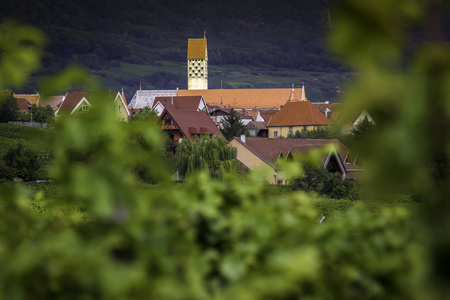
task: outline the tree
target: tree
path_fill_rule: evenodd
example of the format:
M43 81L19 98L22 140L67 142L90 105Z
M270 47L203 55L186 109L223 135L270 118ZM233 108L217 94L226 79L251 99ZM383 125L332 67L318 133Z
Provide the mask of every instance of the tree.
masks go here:
M232 107L228 116L225 116L222 122L223 127L221 130L222 133L228 141L229 141L234 138L246 133L247 129L246 128L242 123L238 115Z
M353 141L358 141L362 140L365 136L373 132L375 124L374 122L370 121L366 115L363 119L359 121L355 127L351 129L351 134Z
M9 121L16 121L16 120L20 113L19 108L17 101L17 99L12 95L8 95L6 96L0 97L0 123L6 123Z
M211 138L207 135L193 141L184 138L178 147L175 156L176 170L178 170L181 176L191 175L200 171L207 171L212 178L220 178L226 172L237 172L238 168L238 162L236 158L236 149L228 145L222 138L215 136Z
M17 177L27 181L31 180L35 180L39 170L42 165L42 160L40 160L37 153L33 150L24 146L22 143L19 143L9 148L2 158L6 171L5 173L8 174L9 179Z
M18 118L18 120L26 122L29 122L31 119L31 113L33 122L44 123L53 123L54 121L54 112L52 108L48 105L44 107L33 104L28 113L21 113Z

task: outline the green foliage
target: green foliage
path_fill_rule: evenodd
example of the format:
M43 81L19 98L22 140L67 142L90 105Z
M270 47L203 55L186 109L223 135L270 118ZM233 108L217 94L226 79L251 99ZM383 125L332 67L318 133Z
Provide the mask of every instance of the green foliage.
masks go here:
M102 299L369 299L447 299L449 294L447 265L449 244L448 201L449 188L448 155L450 57L444 45L431 43L418 57L412 68L398 76L399 42L404 33L403 24L409 24L419 8L415 2L346 1L342 9L342 18L335 21L334 47L361 71L361 82L346 95L358 111L360 102L375 115L377 132L366 140L362 152L366 157L368 204L360 203L319 225L323 212L322 201L302 192L282 194L277 197L264 197L265 185L257 172L244 176L224 175L220 181L213 180L205 171L188 176L183 189L172 183L160 151L163 140L157 126L130 126L117 121L112 107L100 104L88 112L64 118L55 127L53 176L63 195L55 202L43 193L32 194L24 185L0 185L0 292L3 299L51 298ZM385 208L370 200L374 197L393 196L388 192L400 190L422 195L428 200L419 223L405 208ZM157 180L157 185L143 189L131 167L138 163ZM143 147L130 150L130 135L144 140ZM293 166L290 175L300 176L300 166ZM230 8L230 13L242 14L247 11ZM68 81L58 81L57 86L70 85ZM347 202L334 202L345 207Z
M347 145L351 143L351 137L342 133L342 128L335 124L331 125L317 127L311 130L302 130L301 133L298 129L295 133L289 132L286 138L296 138L319 139L336 139L343 143Z
M344 181L339 173L331 173L327 171L321 166L314 166L307 164L303 165L304 173L301 177L293 179L290 185L293 190L302 190L308 192L315 192L322 196L335 199L342 199L355 200L359 199L359 194L360 186L359 181L351 179L345 179Z
M26 148L23 144L19 143L12 147L3 155L2 159L4 168L5 168L3 172L7 176L6 179L12 179L16 177L28 181L38 179L36 176L38 173L38 171L43 164L43 158L38 156L38 155L33 149Z
M237 173L238 167L238 162L236 158L236 149L230 146L221 138L216 136L210 137L206 135L201 138L192 141L185 139L180 143L176 151L175 158L176 169L182 177L191 175L203 171L207 172L212 178L222 178L225 173Z
M48 105L44 107L33 104L28 113L21 113L17 119L17 120L26 122L30 122L32 116L33 123L34 122L52 124L54 121L54 112L52 108Z
M10 121L16 121L20 113L19 108L17 101L17 99L12 95L3 95L1 96L0 97L0 123L6 123Z
M141 121L150 121L155 119L156 117L157 119L157 112L154 110L150 108L146 107L144 107L141 111L131 118L130 122Z
M235 137L239 137L240 135L245 134L247 129L246 128L242 123L238 115L232 107L229 115L225 116L222 122L222 126L221 131L225 138L229 141Z
M355 142L362 140L365 136L372 133L374 129L375 124L368 119L366 115L360 122L358 122L354 128L352 128L351 132L352 140Z
M34 28L27 26L19 26L12 22L2 22L0 26L0 90L9 87L15 87L22 86L30 73L36 70L39 66L44 44L44 40L42 32Z

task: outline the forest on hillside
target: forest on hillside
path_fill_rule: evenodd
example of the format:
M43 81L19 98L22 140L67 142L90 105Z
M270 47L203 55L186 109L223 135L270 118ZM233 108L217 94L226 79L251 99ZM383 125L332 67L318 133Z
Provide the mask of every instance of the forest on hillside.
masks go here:
M278 1L269 0L259 1L212 1L200 0L192 4L186 1L140 1L132 0L124 2L114 1L78 1L70 0L62 2L54 0L31 1L19 0L17 1L3 1L0 5L0 16L2 20L9 19L37 27L45 32L48 37L41 70L35 75L42 76L52 74L73 63L80 64L94 72L120 66L120 62L142 65L160 65L161 61L184 62L186 58L187 39L203 37L205 32L208 39L208 52L210 64L217 66L232 64L258 67L273 71L282 68L305 71L341 72L347 69L326 51L325 37L331 24L330 0L310 1L284 1L282 6ZM178 86L185 83L185 77L176 73L166 74L160 72L147 76L167 77L167 81L174 81ZM159 83L153 78L157 88L165 88L163 83ZM123 82L126 86L130 82Z
M124 87L128 99L141 85L148 89L165 89L186 88L185 64L188 38L202 38L205 32L208 39L208 53L210 66L214 66L210 73L211 89L223 87L230 88L255 87L288 87L305 83L312 101L322 101L337 98L342 87L353 75L347 75L354 70L328 51L327 40L328 32L334 27L335 9L334 2L330 0L278 1L273 0L247 1L200 0L196 2L171 0L129 1L46 0L36 1L19 0L0 2L0 20L11 20L39 28L48 36L41 68L34 75L28 85L17 92L37 92L40 78L52 75L72 64L82 65L98 78L106 88L117 90ZM234 74L228 73L226 78L217 76L229 65L254 68L243 73L251 79L241 77L226 81ZM405 55L406 60L414 45L421 45L423 31L413 29ZM450 29L450 18L442 18L445 38L449 41ZM276 76L275 80L252 80L259 75ZM178 64L177 69L166 69L166 63ZM286 75L286 70L298 72L293 78ZM440 11L444 16L449 8ZM324 75L330 78L324 82ZM137 70L144 65L145 70Z

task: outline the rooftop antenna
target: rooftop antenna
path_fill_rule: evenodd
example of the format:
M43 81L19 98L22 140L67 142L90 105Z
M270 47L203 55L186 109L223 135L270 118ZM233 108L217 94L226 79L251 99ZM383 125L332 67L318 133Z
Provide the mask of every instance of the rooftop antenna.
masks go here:
M141 81L140 83L140 90L142 90Z
M123 88L122 86L122 95L124 93Z

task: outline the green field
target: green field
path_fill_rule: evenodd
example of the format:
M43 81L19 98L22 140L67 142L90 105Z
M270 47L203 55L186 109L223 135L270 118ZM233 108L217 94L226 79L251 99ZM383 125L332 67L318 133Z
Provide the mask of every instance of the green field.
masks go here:
M0 123L0 157L6 152L9 147L17 143L21 143L31 148L36 151L39 155L43 155L47 156L51 150L49 146L52 136L53 129L49 128L36 128L12 124Z

